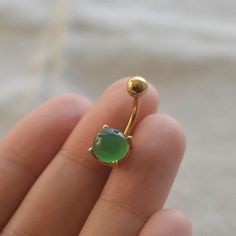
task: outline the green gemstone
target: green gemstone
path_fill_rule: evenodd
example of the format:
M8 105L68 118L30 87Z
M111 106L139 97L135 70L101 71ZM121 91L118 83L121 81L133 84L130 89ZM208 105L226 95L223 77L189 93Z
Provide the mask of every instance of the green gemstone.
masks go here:
M125 136L122 132L116 129L112 128L103 128L95 137L93 143L93 152L98 159L104 162L109 163L113 162L114 161L121 160L125 157L129 150L129 142Z

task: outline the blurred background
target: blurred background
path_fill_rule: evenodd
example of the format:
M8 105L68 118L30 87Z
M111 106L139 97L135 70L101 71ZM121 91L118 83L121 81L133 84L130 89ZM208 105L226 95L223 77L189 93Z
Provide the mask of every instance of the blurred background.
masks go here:
M110 83L121 77L129 75L143 75L157 87L161 97L160 111L168 113L175 117L183 126L188 140L186 155L166 206L181 209L193 220L193 235L216 236L235 235L236 229L236 127L235 123L236 111L236 0L148 0L144 1L122 0L105 1L85 0L42 0L34 1L26 0L16 1L0 0L0 132L1 138L16 121L43 101L53 96L69 92L79 93L95 100Z

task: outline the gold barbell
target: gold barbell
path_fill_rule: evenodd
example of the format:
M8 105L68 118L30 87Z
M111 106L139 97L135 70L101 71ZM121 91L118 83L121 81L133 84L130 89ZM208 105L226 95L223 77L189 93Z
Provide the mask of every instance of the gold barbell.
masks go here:
M93 140L93 145L88 149L95 159L101 163L113 167L118 165L129 157L130 152L132 147L132 136L130 135L135 125L140 106L140 97L147 91L148 87L148 82L142 77L136 76L130 78L127 83L127 92L133 97L133 101L132 112L129 119L124 132L123 132L115 128L111 128L107 125L104 125L102 129L97 133Z

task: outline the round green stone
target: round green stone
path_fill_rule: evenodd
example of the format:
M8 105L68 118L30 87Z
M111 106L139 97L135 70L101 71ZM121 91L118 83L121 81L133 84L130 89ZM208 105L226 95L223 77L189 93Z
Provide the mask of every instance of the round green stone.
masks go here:
M127 139L124 135L123 133L116 129L112 128L103 128L95 137L93 143L93 151L97 158L102 161L108 163L110 163L114 161L121 160L125 157L129 150L129 143Z

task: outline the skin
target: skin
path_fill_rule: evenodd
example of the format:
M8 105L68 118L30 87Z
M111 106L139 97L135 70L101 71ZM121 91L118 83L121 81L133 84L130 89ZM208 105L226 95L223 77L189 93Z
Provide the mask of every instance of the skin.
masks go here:
M123 130L129 117L132 101L126 90L127 77L112 84L93 105L88 99L77 95L66 95L47 102L25 117L1 140L0 147L0 220L1 236L50 236L55 235L59 236L94 235L130 236L134 235L147 236L191 236L191 223L181 212L171 209L162 209L174 180L184 153L185 145L185 140L182 129L174 119L164 114L156 113L159 102L158 94L151 84L147 93L141 100L141 107L136 126L133 132L133 150L128 160L120 167L112 169L97 162L87 150L91 146L93 138L104 124Z

